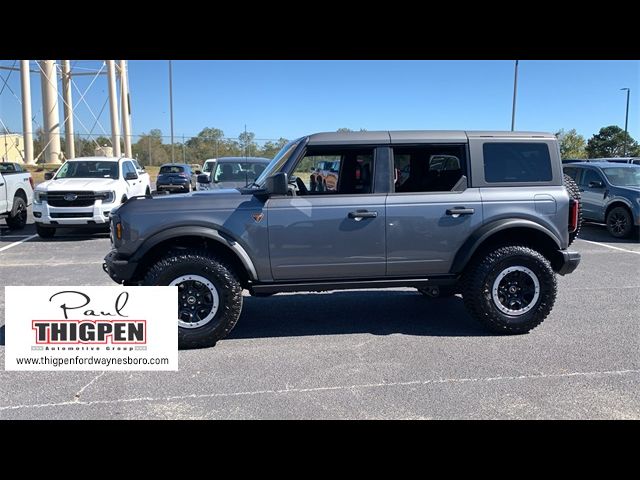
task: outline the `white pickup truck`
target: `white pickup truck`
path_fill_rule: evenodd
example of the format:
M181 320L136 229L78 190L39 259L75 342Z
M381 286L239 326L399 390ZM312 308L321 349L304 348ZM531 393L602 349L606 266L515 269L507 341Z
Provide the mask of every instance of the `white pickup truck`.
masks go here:
M0 163L0 217L5 217L8 226L12 229L23 229L27 220L27 207L32 204L33 194L33 179L30 173L25 171L19 164L6 162Z
M94 157L86 157L69 160L63 164L53 176L49 174L44 177L48 180L37 186L34 193L33 211L38 235L43 238L52 238L58 228L109 228L109 215L111 211L131 197L151 195L150 183L148 174L141 175L137 170L133 160L128 158Z

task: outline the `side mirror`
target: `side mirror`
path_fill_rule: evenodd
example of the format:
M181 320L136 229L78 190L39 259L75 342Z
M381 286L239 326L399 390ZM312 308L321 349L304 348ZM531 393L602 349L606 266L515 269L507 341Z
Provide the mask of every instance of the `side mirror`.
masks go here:
M602 181L591 181L588 186L590 187L588 188L603 188L603 186L604 186Z
M134 180L138 179L138 177L137 173L133 172L127 172L125 176L125 180Z
M200 172L197 177L197 182L203 184L210 184L211 182L211 180L209 176L205 174L201 174Z
M195 174L198 175L202 174L202 171L200 170L195 170Z
M54 176L54 172L45 172L44 177L45 180L51 180Z
M287 195L288 191L288 178L286 172L279 172L275 174L266 178L265 183L265 190L268 195Z

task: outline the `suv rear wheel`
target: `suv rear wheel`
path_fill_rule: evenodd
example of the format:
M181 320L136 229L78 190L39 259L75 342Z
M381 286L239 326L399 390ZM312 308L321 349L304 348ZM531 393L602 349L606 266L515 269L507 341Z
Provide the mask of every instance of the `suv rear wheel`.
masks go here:
M556 277L549 261L538 252L524 246L504 246L479 257L469 266L463 281L463 296L465 305L471 315L493 332L508 334L520 334L528 332L544 321L553 307L557 291Z
M185 251L164 257L150 268L143 281L143 285L178 285L178 338L179 348L198 348L214 346L217 340L224 338L236 325L242 309L242 287L232 270L220 260L203 251Z
M631 215L626 207L619 206L614 208L607 214L606 223L607 229L611 235L617 238L625 238L631 235L633 225Z

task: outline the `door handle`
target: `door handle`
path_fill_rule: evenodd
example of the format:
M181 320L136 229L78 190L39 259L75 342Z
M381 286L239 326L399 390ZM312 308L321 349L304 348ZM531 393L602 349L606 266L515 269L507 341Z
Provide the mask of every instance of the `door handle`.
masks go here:
M474 214L475 210L474 208L456 207L454 207L446 210L446 214L449 215L453 216L458 215L470 215Z
M349 212L348 214L348 218L358 221L362 220L364 218L375 218L379 215L377 211L369 212L371 211L361 210L357 210L359 211Z

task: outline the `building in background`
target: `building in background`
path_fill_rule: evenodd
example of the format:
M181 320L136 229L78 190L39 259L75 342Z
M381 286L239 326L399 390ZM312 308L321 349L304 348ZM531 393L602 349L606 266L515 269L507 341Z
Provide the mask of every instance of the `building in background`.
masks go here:
M24 146L23 135L7 133L5 134L0 134L0 162L11 162L23 164L24 162Z

